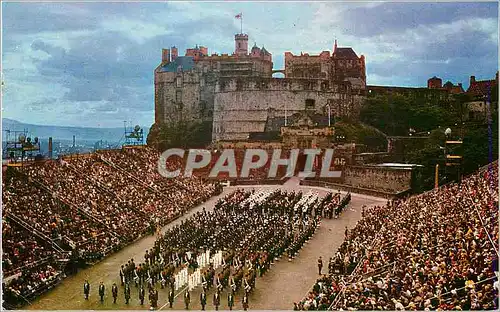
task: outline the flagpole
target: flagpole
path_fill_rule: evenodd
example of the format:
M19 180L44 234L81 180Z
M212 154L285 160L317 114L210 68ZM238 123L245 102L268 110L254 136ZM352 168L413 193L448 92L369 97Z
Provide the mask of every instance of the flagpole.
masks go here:
M242 29L242 23L243 17L241 13L239 14L241 14L240 23L240 28L241 34L243 34Z

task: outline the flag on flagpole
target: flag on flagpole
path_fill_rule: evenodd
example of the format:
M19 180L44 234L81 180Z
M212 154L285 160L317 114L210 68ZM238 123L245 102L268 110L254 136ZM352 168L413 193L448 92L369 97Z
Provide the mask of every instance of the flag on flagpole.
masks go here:
M242 17L242 13L241 12L235 16L236 19L240 19L240 33L243 34L242 27L242 19L243 21Z

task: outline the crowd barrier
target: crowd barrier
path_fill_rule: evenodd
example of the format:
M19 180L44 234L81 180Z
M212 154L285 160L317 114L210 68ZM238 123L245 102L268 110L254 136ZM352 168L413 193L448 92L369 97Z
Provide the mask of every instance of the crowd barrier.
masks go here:
M277 179L262 179L258 180L248 179L239 179L232 181L230 181L231 185L282 185L288 181L289 177L283 177L285 178Z
M224 181L225 183L227 180L231 186L242 185L282 185L288 181L290 177L282 177L284 178L264 179L228 179ZM203 181L216 181L223 182L218 179L214 178L204 178Z
M392 193L378 190L356 187L348 185L328 182L315 180L301 180L300 185L321 187L339 190L354 193L372 196L384 198L388 199L405 197L411 193L411 189L410 188L404 191L396 193Z

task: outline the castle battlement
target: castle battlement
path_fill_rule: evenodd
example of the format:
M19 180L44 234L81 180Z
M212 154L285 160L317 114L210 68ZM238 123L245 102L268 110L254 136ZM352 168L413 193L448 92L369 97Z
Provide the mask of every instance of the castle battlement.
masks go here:
M269 91L309 91L320 92L343 93L349 93L351 89L351 83L347 81L318 80L314 80L299 78L274 78L252 77L245 78L237 77L233 77L231 78L222 78L218 80L216 87L216 92L258 91L266 90Z

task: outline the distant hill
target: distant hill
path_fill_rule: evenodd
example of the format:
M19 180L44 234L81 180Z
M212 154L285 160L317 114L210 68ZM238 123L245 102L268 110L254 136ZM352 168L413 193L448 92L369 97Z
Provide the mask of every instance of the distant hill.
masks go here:
M42 140L45 140L51 137L55 140L72 140L74 134L76 141L97 141L101 140L111 142L118 142L123 139L124 132L124 128L97 128L75 127L40 125L27 124L14 120L6 118L2 118L2 130L21 131L25 129L28 131L30 136L37 137ZM149 127L144 127L144 138L145 140L149 131ZM2 139L6 140L6 135L5 131L2 131Z

